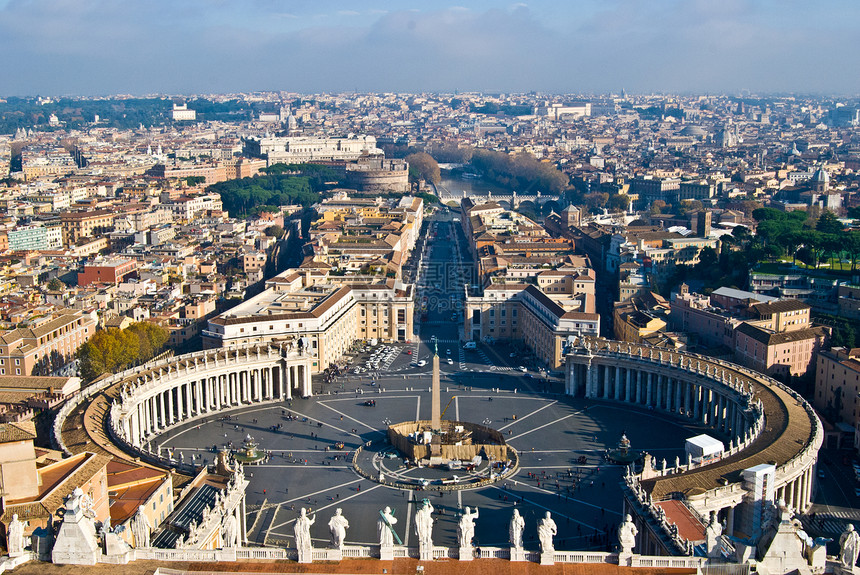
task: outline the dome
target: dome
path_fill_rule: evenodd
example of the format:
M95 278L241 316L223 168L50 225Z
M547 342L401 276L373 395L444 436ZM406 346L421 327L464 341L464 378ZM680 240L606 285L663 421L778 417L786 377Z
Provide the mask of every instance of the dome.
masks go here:
M685 127L680 131L680 135L689 136L703 138L707 136L708 132L703 128L699 126L689 125Z
M814 173L811 179L813 182L824 183L829 183L829 175L827 171L822 168L818 168Z

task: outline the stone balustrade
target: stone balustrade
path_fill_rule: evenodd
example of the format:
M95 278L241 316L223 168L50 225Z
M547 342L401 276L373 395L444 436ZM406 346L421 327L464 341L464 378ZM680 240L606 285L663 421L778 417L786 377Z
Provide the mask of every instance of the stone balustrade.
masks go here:
M253 404L288 400L296 393L306 397L311 395L311 356L294 351L263 345L249 345L203 351L167 358L109 376L89 386L62 406L54 422L53 433L55 444L66 453L70 451L63 438L63 426L68 416L85 402L103 393L112 400L108 416L108 431L111 441L130 454L160 466L192 470L192 466L163 457L149 448L151 439L175 426L224 411Z

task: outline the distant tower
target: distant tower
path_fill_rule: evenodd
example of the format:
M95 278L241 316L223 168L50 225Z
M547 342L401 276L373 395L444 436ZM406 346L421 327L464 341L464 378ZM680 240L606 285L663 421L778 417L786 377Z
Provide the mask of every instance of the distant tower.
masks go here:
M581 211L577 208L571 204L567 204L569 205L561 212L561 218L567 227L571 227L579 225L581 221Z
M706 238L710 235L712 220L712 212L708 210L703 210L696 213L697 221L697 233L698 237Z

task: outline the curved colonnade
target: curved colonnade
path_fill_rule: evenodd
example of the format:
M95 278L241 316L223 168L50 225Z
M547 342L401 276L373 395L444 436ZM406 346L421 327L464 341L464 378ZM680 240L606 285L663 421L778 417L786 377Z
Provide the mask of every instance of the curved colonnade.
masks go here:
M194 466L166 458L151 449L150 440L173 426L222 411L253 404L287 400L296 395L307 397L312 394L311 377L312 356L265 345L253 345L201 351L169 358L111 375L93 384L65 404L55 419L53 431L56 445L66 453L72 453L69 426L64 424L71 413L103 395L110 401L104 421L84 421L90 441L99 444L99 432L106 431L110 441L132 457L140 457L157 465L193 472Z
M800 512L806 511L811 504L817 454L823 440L822 426L810 405L795 391L767 376L732 363L691 353L663 350L643 345L584 337L566 358L565 376L566 394L598 400L634 404L714 430L715 434L729 438L729 447L719 460L703 464L690 461L658 462L627 478L633 498L651 507L657 501L682 498L703 519L713 512L733 526L735 508L749 496L741 473L758 465L774 465L773 497Z

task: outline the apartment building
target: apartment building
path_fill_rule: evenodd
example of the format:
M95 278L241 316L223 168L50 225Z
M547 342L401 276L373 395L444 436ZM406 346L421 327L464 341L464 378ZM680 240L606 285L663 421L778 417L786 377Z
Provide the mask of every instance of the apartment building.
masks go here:
M93 317L80 311L65 310L52 316L31 320L30 326L0 332L0 375L31 375L39 362L56 354L71 361L78 348L92 337L95 332L97 323Z
M539 359L553 369L557 369L563 363L563 353L570 336L598 335L600 326L600 316L594 312L594 295L582 293L564 297L568 294L553 294L552 298L535 285L524 283L494 283L481 290L466 289L464 333L473 341L491 341L504 340L521 342L532 350Z
M85 212L65 212L60 215L60 219L63 233L63 244L68 246L77 243L83 238L89 238L103 233L112 229L114 224L115 212L110 210L94 210Z
M306 270L288 270L266 282L267 290L208 322L208 328L202 332L204 347L211 348L262 342L288 345L302 350L313 356L312 368L316 373L339 361L356 339L377 339L390 342L404 342L412 338L413 330L414 295L413 286L390 280L383 283L351 284L332 282L326 272Z
M815 408L831 422L848 424L854 431L854 448L860 446L860 348L851 349L838 347L819 352L816 365L814 394L813 401Z

